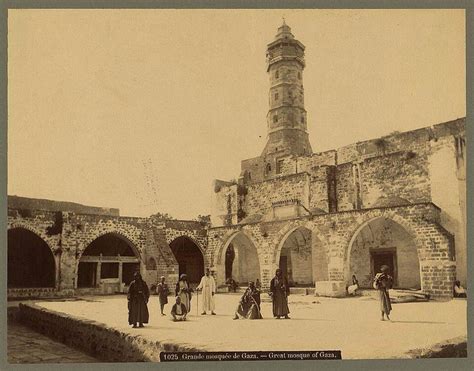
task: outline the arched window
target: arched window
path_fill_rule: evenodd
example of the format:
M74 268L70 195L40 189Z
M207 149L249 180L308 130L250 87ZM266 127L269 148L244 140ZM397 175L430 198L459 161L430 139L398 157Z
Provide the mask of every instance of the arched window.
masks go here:
M275 74L275 78L278 79L279 77L279 71L277 70Z
M266 168L266 173L270 173L271 171L271 167L270 163L267 163Z
M278 122L278 115L274 115L273 117L273 121L274 123Z

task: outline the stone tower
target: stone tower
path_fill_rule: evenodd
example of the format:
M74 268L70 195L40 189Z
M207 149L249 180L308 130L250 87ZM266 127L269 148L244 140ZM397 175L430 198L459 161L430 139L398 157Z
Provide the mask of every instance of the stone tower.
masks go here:
M304 55L305 46L294 37L289 26L283 21L283 25L279 27L275 40L267 45L267 69L270 79L269 102L269 110L267 115L268 135L268 140L262 155L265 157L269 156L294 155L310 155L312 151L308 136L306 111L304 107L303 70L305 66Z

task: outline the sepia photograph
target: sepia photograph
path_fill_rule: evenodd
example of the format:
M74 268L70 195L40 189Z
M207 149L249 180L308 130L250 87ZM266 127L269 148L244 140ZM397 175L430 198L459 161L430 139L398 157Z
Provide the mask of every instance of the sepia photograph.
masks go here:
M8 364L40 364L162 362L178 366L191 361L293 361L299 365L320 361L450 358L467 358L467 298L469 294L466 187L466 10L462 9L8 9L7 229L5 251Z

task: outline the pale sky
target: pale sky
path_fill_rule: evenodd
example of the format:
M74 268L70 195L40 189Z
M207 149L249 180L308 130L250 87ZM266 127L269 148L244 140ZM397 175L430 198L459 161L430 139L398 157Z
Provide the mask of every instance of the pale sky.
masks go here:
M306 68L303 75L310 141L315 152L333 149L355 142L378 137L394 131L412 130L465 116L465 15L463 10L9 10L8 58L8 194L68 201L97 206L118 207L122 215L147 216L157 211L166 212L180 219L193 219L199 214L209 214L213 179L236 179L240 172L240 160L259 156L266 142L266 119L269 85L265 61L266 45L272 41L284 15L293 33L306 47Z

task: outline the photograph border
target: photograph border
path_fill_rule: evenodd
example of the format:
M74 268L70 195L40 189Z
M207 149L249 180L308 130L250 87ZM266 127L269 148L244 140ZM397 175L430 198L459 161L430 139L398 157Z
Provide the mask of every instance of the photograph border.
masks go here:
M7 236L7 130L8 108L7 99L8 55L7 51L8 29L8 9L15 9L281 9L425 9L466 9L466 113L467 157L472 157L470 149L473 139L473 104L474 100L473 87L474 41L474 1L451 0L373 0L330 0L308 1L302 0L270 1L176 0L170 1L146 0L9 0L1 2L0 37L0 56L1 60L0 81L1 85L0 94L1 105L0 112L0 185L1 189L0 204L0 314L1 370L22 369L49 370L53 368L117 370L161 368L173 370L180 369L222 369L236 370L242 368L271 370L292 368L298 369L364 370L377 369L398 370L402 369L425 370L470 369L474 363L474 346L472 337L474 322L473 297L469 294L467 314L468 342L468 358L403 360L363 360L323 361L267 361L255 362L249 361L227 362L223 364L219 362L140 363L55 364L30 364L12 365L7 363L7 299L6 295L7 287L6 254ZM473 165L470 158L467 162L467 247L472 244L474 236L474 223L471 217L474 207L471 195L468 191L473 183ZM467 267L474 267L474 260L471 248L468 247ZM473 272L468 268L468 283L473 283Z

